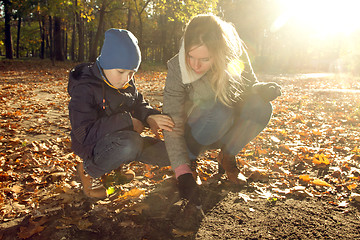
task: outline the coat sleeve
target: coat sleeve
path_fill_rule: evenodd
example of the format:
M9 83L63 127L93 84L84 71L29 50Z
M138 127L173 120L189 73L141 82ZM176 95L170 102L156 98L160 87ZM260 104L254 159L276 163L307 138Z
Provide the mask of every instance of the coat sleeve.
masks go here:
M183 164L190 164L187 147L184 136L184 131L186 119L185 105L186 97L187 99L186 85L182 83L181 75L179 66L177 66L178 62L176 57L168 63L168 71L165 86L164 95L164 99L163 112L171 117L175 124L175 126L171 132L167 131L164 131L164 137L166 148L168 153L172 168L174 169Z
M146 101L141 93L137 91L137 90L134 84L135 89L135 93L136 97L134 107L133 117L137 118L138 119L146 126L148 125L146 121L147 117L151 115L157 114L161 114L160 111L157 110L152 108L148 102Z
M258 80L255 74L249 57L247 52L245 48L243 48L243 56L244 66L244 70L242 73L242 80L244 81L245 87L245 91L248 90L250 90L252 86L253 85L258 82Z
M242 59L244 66L244 68L241 74L240 79L241 86L237 87L240 88L242 93L241 92L240 98L237 99L236 102L240 103L240 104L247 99L253 94L252 87L254 84L258 82L258 80L256 76L252 67L250 59L247 52L245 48L243 48Z
M120 130L129 130L133 129L131 117L130 113L126 112L113 114L109 116L101 114L101 106L96 105L92 87L87 84L81 84L74 87L69 105L69 112L73 135L79 143L85 145L94 144L107 134Z

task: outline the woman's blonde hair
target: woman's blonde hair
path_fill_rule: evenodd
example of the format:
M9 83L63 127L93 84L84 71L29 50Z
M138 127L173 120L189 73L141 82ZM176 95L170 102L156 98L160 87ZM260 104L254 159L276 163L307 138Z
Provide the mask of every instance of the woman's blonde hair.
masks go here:
M216 99L218 99L227 106L231 106L234 102L236 98L238 98L242 91L241 73L244 68L244 65L240 59L243 52L243 44L233 25L220 19L219 17L208 14L200 14L191 19L185 29L184 40L185 53L187 57L189 52L192 47L204 45L207 47L214 61L211 68L212 73L211 85L215 93ZM186 61L189 69L190 69L188 61Z

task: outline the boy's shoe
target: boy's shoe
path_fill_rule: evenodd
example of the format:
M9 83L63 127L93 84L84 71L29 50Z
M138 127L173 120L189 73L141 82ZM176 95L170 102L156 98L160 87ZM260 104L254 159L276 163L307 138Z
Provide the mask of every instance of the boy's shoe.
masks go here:
M91 198L99 199L103 199L107 197L107 193L106 188L102 185L94 187L93 186L93 181L94 179L84 171L83 163L82 162L77 165L77 171L80 178L81 182L83 186L83 191L85 195Z
M236 184L244 184L247 182L245 176L241 173L237 166L236 161L236 159L234 155L230 155L225 153L221 150L218 155L217 159L219 164L219 168L220 172L222 168L225 172L227 176L230 181Z

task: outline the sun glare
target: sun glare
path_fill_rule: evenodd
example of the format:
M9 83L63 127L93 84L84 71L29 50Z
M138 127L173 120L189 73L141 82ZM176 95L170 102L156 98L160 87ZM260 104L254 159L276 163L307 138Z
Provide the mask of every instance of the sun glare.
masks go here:
M325 36L331 34L349 34L360 29L360 16L359 12L360 8L360 0L282 0L282 4L284 7L284 11L272 25L272 31L277 31L289 21L292 20L301 26L314 30L320 36Z

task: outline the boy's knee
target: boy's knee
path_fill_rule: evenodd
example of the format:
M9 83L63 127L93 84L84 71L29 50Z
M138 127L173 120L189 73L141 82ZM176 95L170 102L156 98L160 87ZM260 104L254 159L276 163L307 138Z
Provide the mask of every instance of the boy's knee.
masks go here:
M137 133L136 132L128 131L129 133L125 135L126 136L121 139L120 138L119 146L121 146L121 154L126 162L128 162L136 160L141 153L143 148L143 140L141 136Z
M138 133L131 131L118 131L103 138L96 146L94 150L95 160L97 162L104 164L108 163L110 165L119 164L128 162L133 161L140 155L143 147L143 141L141 137Z

